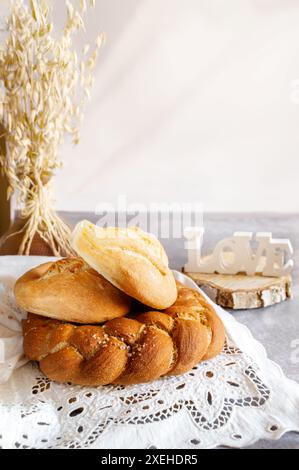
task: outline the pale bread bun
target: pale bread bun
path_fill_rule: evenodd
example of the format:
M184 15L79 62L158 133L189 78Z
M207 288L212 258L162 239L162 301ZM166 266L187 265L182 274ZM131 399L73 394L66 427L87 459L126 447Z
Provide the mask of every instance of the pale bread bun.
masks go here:
M103 277L91 268L81 258L68 258L57 261L45 263L29 271L17 280L14 288L15 298L20 307L29 312L69 322L84 323L100 323L118 317L124 316L130 311L131 299L125 294L116 288Z
M74 249L85 261L114 285L135 299L152 308L159 309L167 308L174 303L177 297L177 290L174 277L168 266L168 258L160 242L153 236L136 227L124 228L101 228L87 221L81 221L75 228L73 232L71 242Z

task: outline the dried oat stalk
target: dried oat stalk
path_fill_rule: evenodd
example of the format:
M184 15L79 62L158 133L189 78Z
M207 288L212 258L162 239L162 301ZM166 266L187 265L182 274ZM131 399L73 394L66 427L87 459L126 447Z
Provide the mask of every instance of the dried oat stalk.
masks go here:
M19 250L19 254L29 254L32 241L36 233L51 246L55 255L70 252L69 237L69 229L56 214L52 205L49 184L50 180L62 163L57 150L67 134L71 134L74 144L79 143L79 130L83 115L82 111L89 97L94 78L93 71L103 39L103 34L99 35L93 48L85 47L79 59L73 44L73 36L84 28L84 16L88 7L93 6L94 1L81 0L77 8L70 1L66 1L67 19L64 29L58 37L53 35L53 26L49 0L30 0L28 7L24 0L12 0L10 13L7 19L7 39L0 49L0 121L4 129L6 144L6 155L0 155L0 165L7 178L9 186L8 197L15 193L21 208L21 215L26 220L23 239Z

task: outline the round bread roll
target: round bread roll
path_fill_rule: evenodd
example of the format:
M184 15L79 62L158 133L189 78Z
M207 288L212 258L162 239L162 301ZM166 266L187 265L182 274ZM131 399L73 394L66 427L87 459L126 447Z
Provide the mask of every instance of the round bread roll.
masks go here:
M170 307L175 301L177 297L177 290L174 277L168 266L168 258L160 242L153 236L136 227L126 228L101 228L87 221L81 221L74 229L71 242L74 249L86 262L118 288L149 307L156 309L164 309Z
M44 316L66 321L80 323L100 323L118 317L124 316L130 311L131 299L91 268L81 258L66 258L58 261L45 263L29 271L17 280L14 289L15 298L20 307L27 311Z

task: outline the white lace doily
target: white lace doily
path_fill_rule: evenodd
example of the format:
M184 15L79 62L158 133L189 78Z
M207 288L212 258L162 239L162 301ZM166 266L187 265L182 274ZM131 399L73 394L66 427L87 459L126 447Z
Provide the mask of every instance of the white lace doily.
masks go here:
M13 297L12 288L15 278L31 267L44 261L43 257L3 257L0 261L0 338L0 380L5 381L0 387L0 446L4 448L155 448L211 448L220 445L239 447L249 445L261 438L277 439L287 431L299 431L299 385L285 377L279 366L268 359L264 347L252 337L249 330L218 306L213 305L224 322L227 332L227 343L222 353L217 358L199 365L183 376L166 378L149 384L125 387L121 386L105 386L94 388L57 384L45 378L33 362L22 366L20 320L24 314L16 307ZM180 273L176 273L177 278L186 285L197 288L191 280Z

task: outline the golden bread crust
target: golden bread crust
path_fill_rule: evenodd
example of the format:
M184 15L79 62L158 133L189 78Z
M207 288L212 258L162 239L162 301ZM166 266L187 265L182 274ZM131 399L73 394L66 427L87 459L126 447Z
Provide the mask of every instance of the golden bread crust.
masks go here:
M27 357L32 360L38 361L42 372L51 379L60 382L71 382L75 384L95 386L112 383L128 385L156 380L161 376L181 374L187 372L199 362L215 356L221 351L225 340L225 332L222 322L213 309L198 292L178 284L178 298L174 305L164 311L152 311L140 314L135 318L116 318L109 321L102 326L84 325L85 326L74 325L32 314L23 322L24 350Z
M17 280L14 291L17 302L24 310L41 315L71 322L85 323L101 323L113 318L126 315L129 311L131 306L130 298L91 268L81 258L66 258L55 262L45 263L29 271Z
M177 295L176 283L173 274L168 266L168 258L160 242L153 236L136 227L124 228L104 228L98 227L87 221L81 221L75 228L72 235L72 245L74 249L86 262L118 288L145 305L155 309L163 309L169 307L175 302Z

